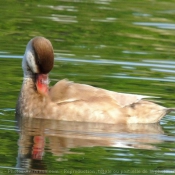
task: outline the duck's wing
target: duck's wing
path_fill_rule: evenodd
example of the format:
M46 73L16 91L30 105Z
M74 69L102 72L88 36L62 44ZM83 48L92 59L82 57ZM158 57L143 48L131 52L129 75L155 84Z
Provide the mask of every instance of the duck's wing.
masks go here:
M74 83L66 80L65 79L58 82L50 89L49 94L50 97L53 102L57 103L61 103L77 101L83 100L81 101L99 100L100 98L104 100L106 99L107 101L111 100L112 101L118 105L122 107L135 103L136 103L142 99L145 98L151 98L148 96L137 95L131 94L118 93L116 92L110 91L83 84Z
M111 96L111 98L113 98L116 102L116 103L122 107L124 107L132 104L135 103L139 102L141 99L150 98L151 98L153 97L140 95L132 94L120 93L111 91L107 91L107 94Z

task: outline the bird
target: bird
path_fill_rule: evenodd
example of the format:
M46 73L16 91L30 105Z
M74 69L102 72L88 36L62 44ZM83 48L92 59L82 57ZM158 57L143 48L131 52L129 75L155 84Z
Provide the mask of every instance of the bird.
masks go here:
M52 69L54 65L54 52L53 47L50 41L44 37L40 36L36 36L29 41L26 47L25 53L22 60L23 77L23 81L17 102L16 109L16 117L19 118L27 117L32 118L38 118L58 120L84 122L90 122L114 124L150 123L156 123L160 121L160 119L170 112L175 108L167 108L155 103L147 98L150 98L148 96L116 92L84 84L75 83L66 79L58 81L53 87L49 87L49 73Z

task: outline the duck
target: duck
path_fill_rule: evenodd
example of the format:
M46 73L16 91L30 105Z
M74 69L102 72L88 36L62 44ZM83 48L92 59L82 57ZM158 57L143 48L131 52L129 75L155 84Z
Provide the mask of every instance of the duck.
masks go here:
M54 52L53 47L50 41L44 37L40 36L36 36L29 41L26 47L25 53L22 60L23 77L23 81L20 93L17 101L16 110L16 117L19 118L27 117L32 118L38 118L58 120L84 122L90 122L114 124L150 123L156 123L160 121L160 119L170 112L175 108L167 108L156 103L150 100L148 100L149 96L131 94L116 92L84 84L75 83L66 79L58 81L53 87L49 87L49 73L52 69L54 65Z

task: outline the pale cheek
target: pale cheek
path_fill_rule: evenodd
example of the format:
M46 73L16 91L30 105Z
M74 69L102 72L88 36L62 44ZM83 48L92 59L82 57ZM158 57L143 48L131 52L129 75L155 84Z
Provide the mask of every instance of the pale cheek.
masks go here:
M33 73L39 73L39 70L34 57L34 53L29 49L27 49L26 54L25 52L24 59L23 60L28 63L25 63L29 66Z
M33 73L39 73L38 67L33 56L29 56L31 57L28 57L28 62L29 66L31 69Z

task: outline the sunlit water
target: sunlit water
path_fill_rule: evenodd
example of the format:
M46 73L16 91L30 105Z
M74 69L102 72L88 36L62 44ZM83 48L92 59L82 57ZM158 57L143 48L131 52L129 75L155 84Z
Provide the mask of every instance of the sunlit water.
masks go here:
M175 27L174 16L174 1L130 1L100 0L80 0L76 1L68 0L51 1L45 2L32 2L4 1L1 6L1 15L0 70L1 75L0 98L0 139L1 143L0 156L0 174L123 174L163 174L170 173L175 174L174 162L175 156L175 117L173 112L161 120L160 124L136 125L111 125L95 123L86 123L68 122L27 118L22 121L15 121L15 107L22 81L21 63L27 42L36 35L41 35L51 40L53 44L55 56L55 65L50 75L51 85L55 84L60 79L67 78L72 81L88 84L99 87L120 92L143 94L155 97L155 102L168 107L174 107L175 93L174 85L175 81L175 54L174 50L175 40L174 31Z

